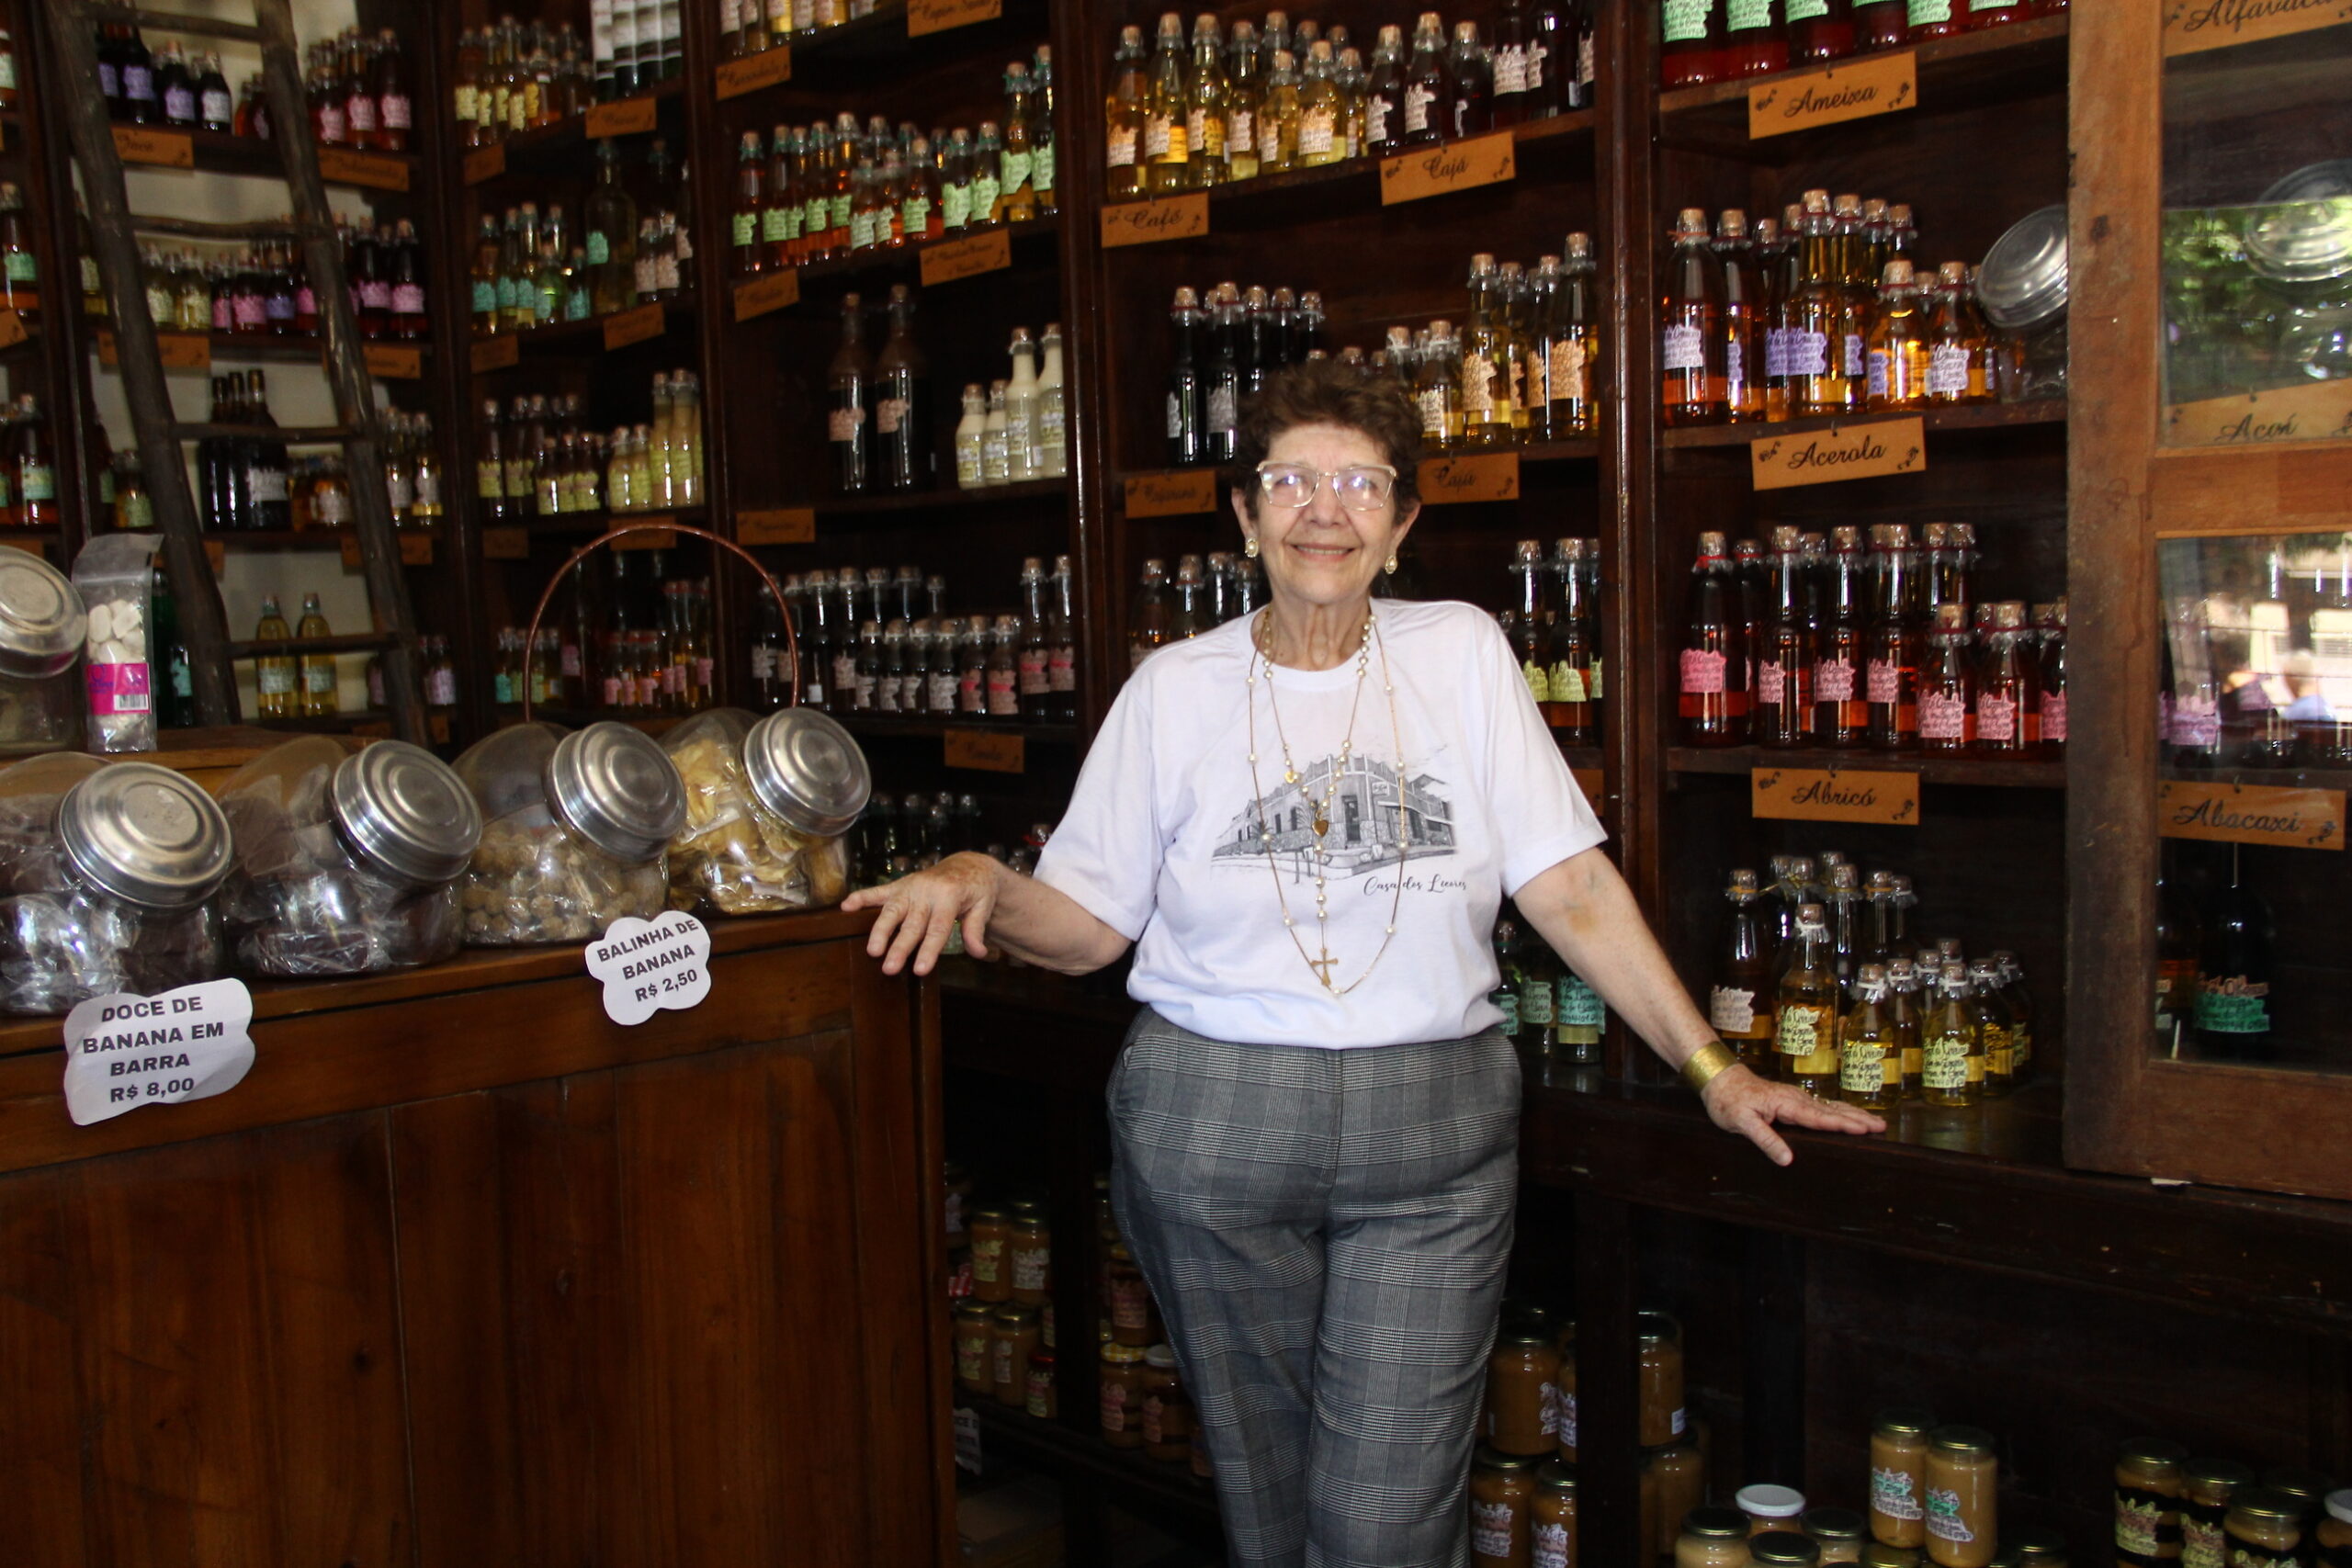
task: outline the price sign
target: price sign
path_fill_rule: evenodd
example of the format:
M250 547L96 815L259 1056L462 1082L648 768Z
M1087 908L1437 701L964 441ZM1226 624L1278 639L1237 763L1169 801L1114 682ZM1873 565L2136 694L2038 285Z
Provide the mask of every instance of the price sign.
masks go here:
M243 981L229 979L202 983L148 997L119 992L76 1004L65 1019L63 1091L70 1117L76 1125L90 1125L142 1106L175 1104L216 1096L234 1088L248 1073L256 1055L249 1032L253 1010L251 994Z
M921 251L921 276L922 286L928 288L1011 267L1010 231L1000 226L969 236L930 243Z
M2164 22L2164 51L2167 57L2274 39L2317 28L2352 23L2352 0L2165 0Z
M0 347L12 346L27 340L28 334L21 317L16 310L0 310Z
M654 302L605 317L603 328L604 347L608 352L662 335L666 326L664 309L661 303Z
M783 45L719 63L716 74L716 97L721 101L790 81L792 73L791 49Z
M677 539L675 532L668 525L674 520L666 514L662 516L629 519L634 524L647 524L655 525L640 527L632 532L622 534L612 541L610 547L616 550L636 550L668 549L675 547Z
M2159 815L2160 833L2167 837L2338 852L2344 848L2344 791L2251 785L2216 781L2166 781L2161 787Z
M586 116L585 133L590 140L650 132L656 128L657 105L651 96L638 96L607 103L592 104Z
M1512 180L1515 176L1515 136L1507 130L1384 159L1381 167L1381 199L1385 206Z
M1839 821L1917 826L1920 819L1917 773L1909 772L1761 767L1751 770L1751 816L1761 818Z
M614 922L601 939L586 945L587 972L602 983L605 1010L615 1022L628 1027L641 1023L662 1009L688 1010L697 1005L709 994L711 939L707 928L689 912L672 910L650 921L627 916Z
M736 539L739 544L775 546L812 543L815 537L815 512L809 508L782 508L738 512L736 515Z
M498 177L505 172L506 164L503 142L494 142L466 153L463 162L463 181L469 185L477 185Z
M1101 243L1106 247L1119 247L1198 237L1209 233L1208 195L1204 190L1156 200L1109 205L1101 209Z
M1000 18L1002 13L1001 0L910 0L907 19L907 35L910 38Z
M368 343L363 349L364 366L370 374L380 378L411 379L422 378L423 348L418 344L386 343Z
M1213 468L1136 475L1124 480L1124 511L1129 518L1182 515L1216 512L1216 475Z
M1923 419L1914 417L1846 425L1827 430L1767 436L1750 442L1753 490L1765 491L1879 476L1922 472L1927 465Z
M1506 452L1424 460L1419 468L1417 483L1424 504L1440 504L1516 500L1520 494L1520 469L1518 454Z
M944 743L944 765L953 768L1015 773L1025 772L1025 744L1023 737L977 729L951 728L945 734Z
M155 336L160 364L166 368L209 369L211 362L209 338L204 333L156 333ZM101 365L113 366L119 362L119 345L112 331L101 329L96 335L96 345Z
M2337 378L2170 406L2167 412L2166 442L2176 446L2243 446L2301 440L2352 437L2352 379Z
M485 528L482 533L482 553L485 559L520 560L526 559L529 554L529 537L527 530L520 527L503 526Z
M193 168L192 138L185 131L163 130L118 124L111 129L119 156L123 162L170 167Z
M472 372L479 375L497 369L514 367L519 362L519 341L515 335L508 333L484 338L474 342L469 347L469 362Z
M1749 135L1753 140L1915 107L1918 102L1914 52L1904 50L1749 87L1748 94Z
M401 561L404 566L419 567L432 565L434 558L434 540L430 535L415 532L401 532L397 536Z
M380 154L338 148L322 148L317 151L322 176L326 182L403 192L410 188L410 169L403 160Z
M799 299L797 269L787 268L741 281L732 286L733 319L740 321L792 306Z

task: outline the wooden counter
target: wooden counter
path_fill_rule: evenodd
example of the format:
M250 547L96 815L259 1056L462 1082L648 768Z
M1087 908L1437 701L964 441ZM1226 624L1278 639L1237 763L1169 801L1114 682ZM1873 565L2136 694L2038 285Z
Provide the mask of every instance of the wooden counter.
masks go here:
M944 1561L954 1540L941 1247L936 1010L930 992L881 976L861 949L867 919L833 913L717 923L709 998L628 1029L609 1022L577 947L474 955L428 971L349 982L256 987L255 1066L229 1094L74 1128L62 1108L58 1020L0 1026L0 1503L14 1561L52 1568L116 1563L334 1565L907 1563Z

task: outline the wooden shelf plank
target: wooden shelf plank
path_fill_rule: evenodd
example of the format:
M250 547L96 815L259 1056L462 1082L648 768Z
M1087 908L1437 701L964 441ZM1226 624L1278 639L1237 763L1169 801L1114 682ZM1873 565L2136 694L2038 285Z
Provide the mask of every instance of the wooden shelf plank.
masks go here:
M2067 412L2064 400L2042 400L2022 403L1977 405L1932 410L1921 414L1914 411L1890 411L1770 423L1755 422L1668 428L1660 432L1660 444L1669 449L1746 446L1752 441L1771 437L1796 435L1888 419L1922 417L1929 434L1996 431L2064 424Z
M2064 761L1977 757L1931 757L1911 752L1885 752L1820 748L1784 750L1742 746L1723 748L1674 747L1668 750L1668 767L1674 773L1745 774L1756 767L1830 768L1918 773L1928 784L1973 786L2060 789L2066 784Z

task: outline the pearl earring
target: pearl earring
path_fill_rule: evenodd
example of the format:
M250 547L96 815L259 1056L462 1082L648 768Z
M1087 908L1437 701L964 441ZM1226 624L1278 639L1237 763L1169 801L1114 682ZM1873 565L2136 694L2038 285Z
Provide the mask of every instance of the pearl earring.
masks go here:
M1391 576L1395 575L1398 569L1397 556L1391 552L1385 564L1385 570L1386 574Z
M1254 559L1260 556L1260 545L1258 539L1252 536L1247 537L1245 541L1244 553L1247 558Z

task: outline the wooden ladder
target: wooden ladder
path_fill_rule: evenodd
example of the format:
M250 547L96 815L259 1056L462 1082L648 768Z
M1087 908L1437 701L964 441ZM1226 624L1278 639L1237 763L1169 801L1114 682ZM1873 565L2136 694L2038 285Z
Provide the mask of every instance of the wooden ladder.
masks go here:
M112 318L118 361L175 594L200 722L210 727L239 719L232 660L249 657L378 651L395 733L406 740L427 743L416 636L381 464L379 418L303 93L288 0L254 0L254 24L82 0L43 0L67 90L61 94L91 222L91 236ZM297 239L317 299L338 424L313 428L186 423L175 419L143 288L138 239L141 231L224 241ZM345 452L355 529L376 628L370 633L257 643L230 638L220 596L206 556L182 444L211 436L342 446ZM215 222L131 214L107 104L97 91L96 28L105 23L251 43L262 50L264 87L294 212L292 221Z

